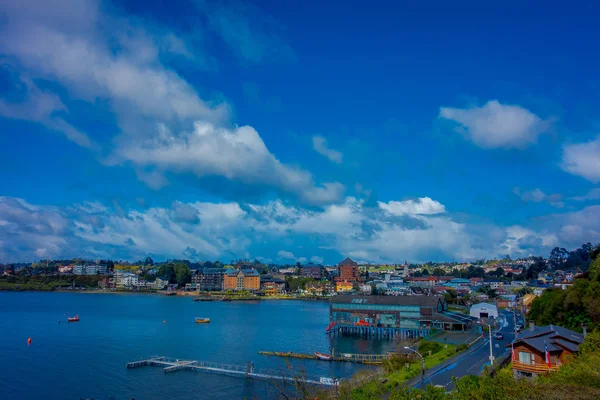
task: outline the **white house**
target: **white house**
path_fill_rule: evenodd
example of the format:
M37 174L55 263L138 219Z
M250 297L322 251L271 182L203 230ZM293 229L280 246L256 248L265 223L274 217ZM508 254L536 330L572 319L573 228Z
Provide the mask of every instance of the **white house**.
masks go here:
M498 311L496 305L488 303L479 303L473 305L470 310L470 315L479 319L484 318L498 318Z

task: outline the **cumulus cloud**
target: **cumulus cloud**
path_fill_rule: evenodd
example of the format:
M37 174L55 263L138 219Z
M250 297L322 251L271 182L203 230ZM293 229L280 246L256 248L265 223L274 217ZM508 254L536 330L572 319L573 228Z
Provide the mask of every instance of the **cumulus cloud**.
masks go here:
M233 257L255 258L263 256L303 263L307 260L285 249L291 240L303 246L303 252L337 254L342 258L348 256L371 262L392 262L406 259L418 261L437 260L466 260L510 254L516 256L547 253L555 245L573 249L582 243L600 241L600 230L596 223L600 218L600 206L587 207L579 211L549 215L522 226L503 227L495 225L457 222L448 212L440 215L414 214L409 221L378 207L370 207L360 200L349 196L343 203L326 206L321 210L293 207L278 200L260 205L243 205L236 203L180 203L186 207L195 208L200 220L193 224L178 220L173 208L152 207L142 211L128 209L116 214L114 207L97 204L76 204L62 208L29 204L19 199L3 197L0 201L0 254L10 261L29 260L49 255L54 258L81 256L100 258L140 259L149 254L164 258L229 259ZM255 245L260 242L280 251L266 249ZM320 256L313 256L312 262L322 262ZM422 222L415 226L413 219Z
M177 201L172 204L172 217L174 221L178 222L195 223L199 223L199 212L196 208L189 204L185 204Z
M342 164L343 154L339 151L335 150L328 147L328 142L324 137L320 136L314 136L312 139L313 149L318 153L324 156L334 163L338 164Z
M583 143L566 144L563 148L562 159L560 166L563 170L571 174L582 177L594 183L600 182L600 135L594 140Z
M165 172L192 173L199 177L213 176L256 187L258 192L266 188L300 200L306 204L317 205L340 201L345 187L336 181L316 184L308 171L283 164L269 151L257 131L249 126L228 129L221 126L229 126L229 107L226 103L202 99L189 83L163 62L163 55L175 53L188 58L192 56L186 42L175 34L158 25L135 18L123 18L106 11L111 9L94 0L49 0L41 3L31 0L8 3L4 9L5 22L0 27L0 50L24 73L21 78L26 94L22 103L0 102L0 115L37 121L52 129L61 131L70 139L84 147L95 147L94 141L67 122L68 109L57 94L38 88L33 81L40 79L56 82L63 86L72 98L90 103L102 101L115 113L121 135L113 139L114 147L109 156L101 159L108 165L127 163L133 166L139 179L157 191L170 183ZM275 37L263 37L244 22L245 11L220 6L207 9L199 6L213 17L210 22L220 35L246 59L259 63L274 48L286 48L275 44Z
M380 208L394 215L428 215L444 213L445 211L445 206L439 202L427 197L419 198L415 200L397 201L391 201L387 203L379 201L378 204Z
M234 181L257 185L266 185L285 195L291 195L308 204L319 205L339 201L345 189L341 183L329 182L316 186L310 172L283 164L270 152L256 130L248 125L232 129L220 128L208 122L195 122L193 131L175 134L164 125L160 126L155 136L148 137L143 141L134 141L119 149L113 162L130 162L140 168L151 166L158 169L152 172L159 175L153 177L161 183L167 181L158 171L191 172L200 178L210 176L219 176Z
M514 105L504 105L495 100L491 100L481 107L473 107L464 109L445 107L441 107L439 117L453 121L461 125L456 129L479 147L488 148L513 148L522 149L536 142L539 135L547 131L551 126L551 121L546 121L524 108Z
M520 197L522 201L526 202L530 202L539 203L546 202L550 204L555 207L564 207L564 203L562 201L562 195L557 193L549 195L545 194L542 190L538 188L531 190L522 190L519 188L514 188L513 193Z
M314 256L310 259L312 263L319 264L323 264L324 262L324 258L319 256Z

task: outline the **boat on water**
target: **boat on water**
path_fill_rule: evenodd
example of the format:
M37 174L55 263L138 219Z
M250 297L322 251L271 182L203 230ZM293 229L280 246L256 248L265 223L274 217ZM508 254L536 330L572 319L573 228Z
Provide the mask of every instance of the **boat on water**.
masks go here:
M80 320L78 315L75 315L77 316L67 318L68 322L79 322L79 320Z
M195 322L198 323L210 323L210 318L201 318L195 317Z
M325 361L330 361L332 360L332 356L331 355L318 352L315 351L314 353L317 358L317 359Z

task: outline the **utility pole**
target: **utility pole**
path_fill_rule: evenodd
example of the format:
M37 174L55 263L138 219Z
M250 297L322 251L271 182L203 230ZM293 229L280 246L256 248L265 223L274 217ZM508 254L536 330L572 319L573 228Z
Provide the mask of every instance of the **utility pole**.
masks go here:
M491 324L487 327L489 327L489 334L490 352L490 365L493 365L494 359L493 353L492 338L492 329Z

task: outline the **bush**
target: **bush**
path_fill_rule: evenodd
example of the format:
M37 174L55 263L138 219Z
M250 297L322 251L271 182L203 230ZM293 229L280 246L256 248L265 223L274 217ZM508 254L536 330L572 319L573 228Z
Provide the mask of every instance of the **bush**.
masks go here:
M422 353L421 354L425 355L429 353L434 354L442 350L443 346L442 344L435 342L422 340L419 344L418 349L418 351Z
M399 354L395 354L388 359L383 361L382 365L385 371L388 373L402 369L406 368L406 363L411 364L414 362L414 358L409 355Z

